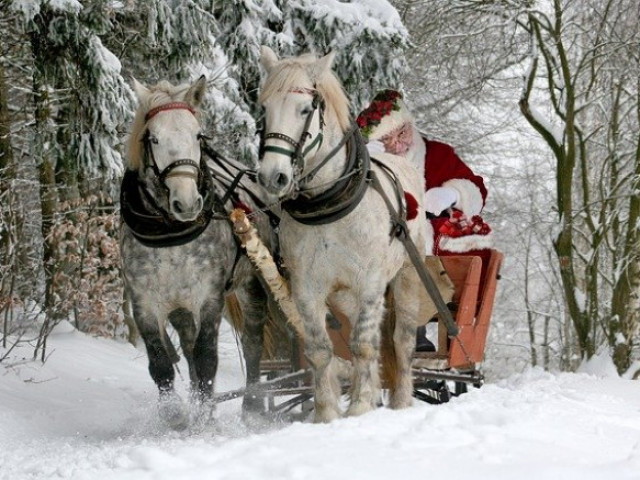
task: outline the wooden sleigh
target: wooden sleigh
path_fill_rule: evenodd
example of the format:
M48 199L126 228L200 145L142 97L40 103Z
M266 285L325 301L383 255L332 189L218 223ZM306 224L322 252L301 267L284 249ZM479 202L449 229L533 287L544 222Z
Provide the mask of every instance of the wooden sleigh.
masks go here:
M453 300L449 305L460 333L451 339L443 322L436 317L432 321L437 323L436 352L414 352L413 368L414 397L430 403L446 403L450 398L466 392L468 384L479 387L483 384L484 379L481 368L503 258L503 254L496 250L491 250L485 275L482 279L482 261L480 257L463 255L439 257L454 286ZM264 396L266 410L275 415L287 412L300 404L305 409L312 408L312 379L303 354L303 345L296 335L292 335L292 353L290 358L266 359L261 362L261 370L264 380L259 384L248 389L242 389L219 396L219 401L244 395ZM348 320L338 312L327 320L327 330L334 346L334 354L346 360L350 359L349 343L350 327ZM346 377L344 387L346 392L348 379Z

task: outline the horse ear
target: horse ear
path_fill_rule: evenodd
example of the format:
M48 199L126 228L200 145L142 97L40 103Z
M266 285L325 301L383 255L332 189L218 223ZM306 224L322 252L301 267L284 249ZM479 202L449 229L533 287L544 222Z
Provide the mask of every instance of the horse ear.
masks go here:
M317 60L313 65L312 74L316 80L317 79L321 78L324 74L330 72L335 56L335 51L331 51L326 55Z
M206 88L206 78L203 74L190 88L185 95L185 102L186 102L195 107L197 107L203 102L205 94Z
M133 88L138 98L139 99L144 98L144 97L149 95L150 94L150 90L142 84L139 82L133 77L131 77Z
M268 73L279 60L277 55L270 47L263 45L261 48L261 56L260 61L262 65Z

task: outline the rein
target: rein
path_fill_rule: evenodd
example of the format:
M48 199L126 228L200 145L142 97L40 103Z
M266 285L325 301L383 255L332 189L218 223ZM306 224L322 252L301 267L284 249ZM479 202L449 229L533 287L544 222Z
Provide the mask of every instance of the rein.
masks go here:
M394 191L396 195L396 200L400 206L399 211L395 209L394 205L385 192L375 171L371 170L369 176L372 186L384 200L391 218L392 228L389 235L401 241L407 252L423 285L434 303L441 319L447 329L448 336L452 338L457 337L459 330L452 315L437 286L424 264L424 260L420 255L416 246L409 235L409 230L406 221L406 212L400 200L400 193L404 190L391 170L378 160L371 159L381 170L394 185ZM464 351L464 345L460 342L460 344Z
M311 173L315 175L320 168L346 144L347 150L347 161L343 173L332 187L318 195L311 197L299 195L282 203L282 207L292 218L301 223L309 225L321 225L331 223L338 220L351 213L361 201L367 188L367 176L370 169L370 159L364 142L357 128L352 128L344 137L342 141L330 153Z
M255 170L249 169L225 157L213 148L204 139L202 142L202 151L206 155L228 175L228 177L223 177L210 168L211 175L225 187L225 191L220 202L224 205L230 200L234 206L242 208L242 203L238 193L238 189L242 190L248 195L258 208L258 210L267 215L272 226L276 227L280 221L280 217L272 210L271 206L266 205L261 198L241 181L245 177L249 179L251 183L257 186ZM249 212L245 211L248 218L254 215L258 212ZM229 166L238 171L236 173L232 172Z

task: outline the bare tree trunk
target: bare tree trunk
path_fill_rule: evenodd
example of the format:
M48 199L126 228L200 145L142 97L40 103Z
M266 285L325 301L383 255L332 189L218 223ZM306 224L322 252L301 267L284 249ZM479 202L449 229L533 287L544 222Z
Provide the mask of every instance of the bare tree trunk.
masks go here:
M57 210L57 199L55 179L55 161L50 147L54 144L55 138L50 129L49 124L51 116L51 110L47 79L45 73L47 69L47 62L53 61L48 56L46 40L43 36L46 31L45 19L40 17L35 20L36 24L40 25L41 29L31 33L31 45L35 63L34 68L32 89L33 93L35 120L35 139L34 152L38 166L40 188L41 230L43 242L43 265L45 276L45 292L44 307L45 317L34 353L34 360L40 350L42 361L46 356L46 340L57 321L55 313L55 285L56 261L54 239L52 233L54 222L54 216Z
M13 222L11 213L12 207L10 183L14 175L14 167L11 143L11 133L8 106L8 93L3 63L0 60L0 199L2 203L0 223L0 314L3 320L2 325L2 346L6 348L12 309L11 301L14 285L13 265L14 251L11 239L11 226Z
M527 246L525 264L524 288L525 302L527 314L527 322L529 338L530 358L531 366L537 366L538 362L537 356L535 332L535 314L531 305L530 296L529 275L528 275L530 263L530 258L531 252L529 248L531 243L528 241ZM528 239L530 240L530 234Z
M550 322L551 318L549 315L545 315L544 319L543 342L543 368L548 371L550 367Z
M613 288L611 316L612 316L611 326L608 337L609 343L613 350L613 359L619 373L627 371L631 365L634 340L637 336L640 323L640 299L638 298L640 286L640 229L638 225L640 218L640 197L637 193L640 188L640 135L636 135L636 146L634 162L635 167L631 191L636 193L630 196L629 203L629 216L624 233L625 239L621 256L623 260L621 271ZM638 124L640 124L640 79L636 79L636 97L635 114Z
M0 60L0 197L9 187L10 181L15 174L11 141L11 126L8 105L8 88L6 82L5 72L3 63ZM10 232L0 229L0 251L5 251L9 233ZM1 223L8 224L7 219L3 218Z
M4 66L2 62L0 62L0 176L6 176L6 169L13 165L13 158L11 144L11 136L10 121L8 105L8 88L6 81Z
M574 238L574 175L579 152L579 133L575 124L576 116L574 81L561 34L563 28L562 15L562 6L558 0L554 0L555 17L554 25L542 25L533 14L529 14L529 25L531 37L532 65L528 75L526 85L519 103L521 112L525 118L551 148L557 162L556 184L557 188L557 206L559 215L560 229L554 242L554 247L559 263L560 274L567 311L576 331L582 357L590 358L595 351L591 330L592 326L591 319L578 300L577 294L585 286L579 285L575 266L574 249L576 244ZM564 134L562 138L558 138L536 115L531 108L529 101L538 68L537 52L539 48L546 62L551 57L555 58L554 72L558 78L548 74L549 90L553 94L561 81L565 91L561 100L552 95L552 102L555 110L563 120ZM552 53L546 44L543 35L543 29L554 41Z

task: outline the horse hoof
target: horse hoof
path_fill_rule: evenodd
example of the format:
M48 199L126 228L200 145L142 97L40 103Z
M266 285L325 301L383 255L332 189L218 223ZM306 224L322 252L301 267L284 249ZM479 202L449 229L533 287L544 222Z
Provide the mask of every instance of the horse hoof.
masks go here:
M189 425L189 412L186 406L180 397L175 394L166 394L161 396L158 407L160 418L172 429L178 431L185 430Z
M192 407L193 411L192 416L193 420L192 423L201 427L205 427L214 423L215 421L216 404L212 400L208 400L194 403Z
M396 410L407 408L413 406L413 398L411 389L398 389L395 393L391 395L389 403L389 408Z
M407 399L409 400L400 400L392 399L390 402L389 406L391 409L398 410L408 408L412 406L413 402L412 398Z
M367 402L353 402L349 407L346 413L346 415L350 417L362 415L371 411L376 407Z
M340 412L334 409L329 408L323 409L317 409L316 407L314 418L314 423L328 423L332 421L341 417Z
M254 414L260 414L265 413L265 406L264 397L257 395L246 394L243 399L242 408L243 413Z

